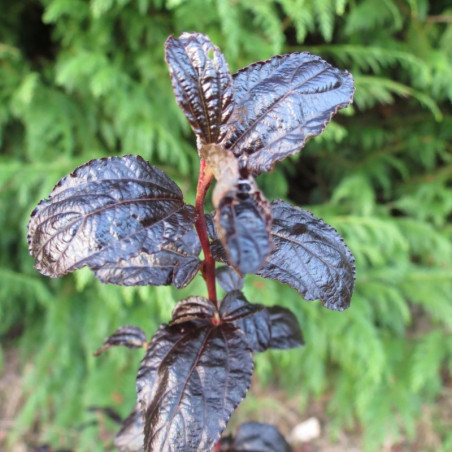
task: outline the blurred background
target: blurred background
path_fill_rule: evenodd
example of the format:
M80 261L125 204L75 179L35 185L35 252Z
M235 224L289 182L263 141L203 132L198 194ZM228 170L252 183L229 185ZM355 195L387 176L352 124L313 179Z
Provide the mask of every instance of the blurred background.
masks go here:
M176 104L163 56L166 36L191 30L205 33L223 50L232 72L278 53L308 51L322 56L333 65L352 71L356 84L355 105L340 112L322 135L310 141L299 155L286 160L258 181L269 199L284 198L313 212L340 231L357 259L357 280L351 308L343 313L329 311L316 302L306 302L290 287L247 276L245 293L250 302L285 305L298 316L307 345L296 350L258 354L253 389L231 421L231 427L244 420L273 421L288 436L296 424L313 416L321 425L320 438L297 446L297 451L452 451L452 3L444 0L0 0L0 449L6 451L47 450L110 451L117 426L102 409L107 407L125 417L135 401L135 375L143 352L116 348L95 359L92 354L119 325L135 324L152 334L161 322L168 321L175 302L190 294L206 294L200 276L184 291L168 288L124 288L102 285L86 270L55 280L42 277L34 268L26 243L28 217L36 204L48 194L59 179L87 160L110 155L138 154L166 171L185 190L187 202L193 203L198 164L194 135Z

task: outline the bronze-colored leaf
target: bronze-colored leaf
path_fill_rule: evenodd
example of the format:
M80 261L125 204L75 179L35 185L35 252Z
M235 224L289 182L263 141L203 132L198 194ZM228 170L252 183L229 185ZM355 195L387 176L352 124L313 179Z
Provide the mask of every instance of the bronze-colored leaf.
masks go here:
M173 88L177 102L185 114L198 139L198 148L207 143L218 143L224 138L226 131L226 124L232 112L233 106L233 97L232 78L223 55L218 48L212 44L208 37L199 33L184 33L177 39L170 35L166 43L166 60L168 64Z
M194 320L204 320L208 321L213 318L216 311L215 305L207 299L199 296L192 296L178 302L173 310L172 315L171 325L182 323Z

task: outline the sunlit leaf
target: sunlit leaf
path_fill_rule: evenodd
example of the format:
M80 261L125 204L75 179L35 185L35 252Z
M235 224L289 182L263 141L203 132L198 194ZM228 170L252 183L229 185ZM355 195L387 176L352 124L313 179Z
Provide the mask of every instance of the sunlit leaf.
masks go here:
M130 155L122 157L112 157L90 161L61 180L55 187L47 200L41 201L32 214L29 224L28 242L31 255L35 258L36 268L46 275L54 277L63 275L76 269L86 266L97 269L108 263L113 263L136 256L139 252L154 253L162 247L175 241L193 227L195 215L194 207L184 205L182 193L175 183L160 170L150 165L140 157Z
M234 93L235 107L228 124L228 132L224 142L226 147L231 150L254 175L271 170L275 163L299 151L304 145L307 139L321 133L338 109L343 108L351 103L354 89L352 76L347 72L335 68L317 56L305 52L276 56L264 62L257 62L239 71L234 77Z

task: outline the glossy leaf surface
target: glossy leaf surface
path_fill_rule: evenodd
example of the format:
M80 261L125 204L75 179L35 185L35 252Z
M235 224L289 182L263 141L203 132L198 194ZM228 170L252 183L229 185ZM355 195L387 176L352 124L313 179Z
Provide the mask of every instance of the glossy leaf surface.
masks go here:
M104 283L114 284L128 286L134 286L151 285L155 286L164 285L174 285L179 289L184 287L189 284L200 268L201 262L198 256L201 250L199 239L196 231L192 229L176 242L165 245L159 250L153 253L141 252L138 256L115 263L106 264L95 272L96 277Z
M115 346L124 346L130 348L140 348L147 347L147 340L146 333L138 327L131 325L127 325L123 327L120 327L111 335L105 340L103 345L94 353L95 356L99 356L105 350Z
M218 441L232 412L244 397L250 384L253 366L252 353L241 330L229 323L214 326L211 322L202 320L171 325L162 325L152 339L145 358L141 364L137 380L138 400L143 410L145 419L145 437L144 450L174 452L183 450L198 451L210 451Z
M269 171L276 162L299 151L304 145L307 139L321 133L338 109L346 107L351 103L354 90L352 77L349 73L335 68L317 56L306 53L294 53L275 57L263 62L257 62L239 71L234 77L235 108L229 122L225 146L231 150L254 175Z
M267 349L271 341L272 332L270 316L266 308L262 305L249 303L241 291L235 291L227 293L220 306L220 316L224 321L232 322L243 331L250 346L254 352L261 352Z
M48 200L41 201L32 214L29 224L29 234L28 238L30 254L35 258L36 268L46 275L54 277L63 275L76 269L86 266L97 269L108 263L115 263L122 259L128 259L137 255L141 252L152 253L173 242L191 229L195 218L194 208L184 205L182 193L175 183L160 170L150 165L140 157L130 155L122 157L112 157L90 161L64 178L55 186Z
M307 300L313 300L320 299L326 308L341 311L349 307L354 287L354 279L355 271L354 258L341 237L333 228L314 216L309 212L290 205L282 201L272 202L273 214L272 237L274 246L263 267L255 273L265 278L276 279L293 287Z
M270 230L271 224L271 210L268 202L257 188L253 180L238 180L231 190L225 193L218 204L215 219L216 227L220 239L228 255L230 264L242 275L249 273L254 273L261 267L271 248Z
M224 138L226 131L226 124L232 112L233 106L233 88L232 79L226 62L220 50L212 44L207 36L197 33L184 33L177 39L172 36L166 41L166 60L169 66L171 79L176 99L180 107L184 112L198 139L198 148L207 143L218 143Z
M143 432L144 428L144 423L142 411L140 409L137 405L132 412L124 421L121 429L116 436L114 443L115 447L119 449L120 452L143 452L144 434Z
M240 425L237 431L235 438L230 442L231 444L221 448L221 452L292 452L292 449L277 428L269 424L253 422L249 422Z
M215 307L212 302L211 302L205 298L198 296L192 296L178 302L173 310L171 323L172 325L186 322L194 320L204 320L209 321L214 315L216 311Z
M223 321L232 322L245 333L248 343L254 352L262 352L269 348L278 349L288 349L297 347L304 344L299 324L294 314L287 309L279 306L268 307L258 304L248 302L243 293L237 290L228 293L224 298L220 307L220 315Z
M221 266L216 269L216 278L219 284L226 292L230 292L234 290L242 290L244 286L244 280L239 276L235 270L228 266Z
M279 349L286 349L295 348L299 346L304 345L304 341L302 335L298 322L294 314L289 310L280 306L266 307L266 309L269 315L271 326L271 339L268 348Z

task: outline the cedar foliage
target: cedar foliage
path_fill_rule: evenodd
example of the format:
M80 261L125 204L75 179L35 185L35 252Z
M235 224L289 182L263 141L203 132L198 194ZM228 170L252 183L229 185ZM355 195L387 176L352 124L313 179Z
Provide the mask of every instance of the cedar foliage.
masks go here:
M256 359L259 380L269 383L276 373L278 382L305 398L331 393L327 416L337 429L362 425L366 450L377 450L387 437L414 436L422 407L445 394L446 377L452 373L452 277L452 107L452 11L447 1L407 0L240 0L31 0L27 2L4 2L0 23L0 319L0 333L4 347L17 344L27 365L24 375L26 398L8 442L10 446L39 422L39 442L82 450L99 450L100 428L89 424L94 418L89 406L114 406L124 415L131 409L135 395L134 379L141 355L117 350L97 361L91 354L118 325L133 323L149 332L168 319L175 301L186 295L169 288L122 288L99 285L86 270L52 282L38 275L26 250L26 225L31 208L50 191L54 182L88 159L128 153L139 154L168 173L193 196L197 157L191 132L173 100L168 74L163 59L163 43L168 35L194 30L206 34L223 49L232 71L276 53L306 50L323 56L333 64L351 70L356 82L355 107L339 115L322 136L311 141L297 158L277 166L271 181L262 175L259 182L269 200L288 196L338 228L357 259L357 281L351 309L341 315L323 310L315 303L300 303L294 290L268 282L247 276L247 294L258 302L287 304L296 312L309 346L283 354L275 352ZM436 419L436 430L444 452L452 448L451 421ZM190 287L190 293L204 293L200 281Z

